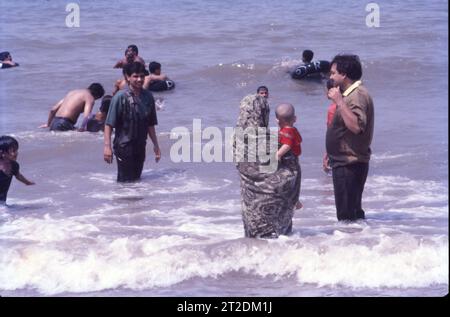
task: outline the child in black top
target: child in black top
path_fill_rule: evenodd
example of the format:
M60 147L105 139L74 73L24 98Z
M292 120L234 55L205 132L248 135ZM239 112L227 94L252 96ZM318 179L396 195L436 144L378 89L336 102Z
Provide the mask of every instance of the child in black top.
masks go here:
M8 136L0 136L0 205L6 203L7 194L11 183L12 178L13 174L16 178L16 179L27 185L34 185L35 183L28 180L20 173L19 169L19 165L16 161L18 154L18 148L19 146L17 140L12 137Z

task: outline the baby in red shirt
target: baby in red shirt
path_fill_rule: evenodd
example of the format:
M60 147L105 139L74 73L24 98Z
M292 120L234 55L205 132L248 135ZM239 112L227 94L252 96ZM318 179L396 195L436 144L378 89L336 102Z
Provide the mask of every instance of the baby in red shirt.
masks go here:
M297 159L301 154L301 146L302 138L298 130L293 126L296 120L295 111L294 107L290 104L281 104L277 106L275 113L280 130L279 131L279 144L281 145L276 155L278 160L281 160L283 156L290 154L288 155L294 155ZM302 203L299 200L296 205L296 209L299 209L303 207Z

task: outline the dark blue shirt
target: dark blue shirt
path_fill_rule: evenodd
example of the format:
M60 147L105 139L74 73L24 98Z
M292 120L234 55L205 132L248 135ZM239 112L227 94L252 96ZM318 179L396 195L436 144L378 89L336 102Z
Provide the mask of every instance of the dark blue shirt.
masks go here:
M138 144L145 144L147 137L149 127L157 125L157 120L155 104L153 96L148 90L142 90L139 96L134 96L132 92L128 89L127 89L118 93L112 98L105 124L115 128L114 146L123 146L129 143Z
M13 176L17 176L19 172L19 164L15 161L11 161L11 174L9 175L4 172L4 171L0 170L0 202L5 202L6 200L8 191L11 183L12 177Z

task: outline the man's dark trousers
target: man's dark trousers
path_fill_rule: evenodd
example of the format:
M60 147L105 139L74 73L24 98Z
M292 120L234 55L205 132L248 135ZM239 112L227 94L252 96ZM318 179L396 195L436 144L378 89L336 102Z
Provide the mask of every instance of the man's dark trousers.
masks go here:
M368 172L369 164L367 163L355 163L349 165L336 167L332 170L334 190L336 210L337 210L337 216L338 220L348 220L352 221L365 218L365 214L362 208L362 195Z

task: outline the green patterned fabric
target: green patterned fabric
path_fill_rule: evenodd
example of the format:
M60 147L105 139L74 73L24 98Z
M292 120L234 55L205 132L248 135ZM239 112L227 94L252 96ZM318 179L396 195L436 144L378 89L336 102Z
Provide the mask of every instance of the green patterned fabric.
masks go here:
M256 128L268 128L269 118L269 105L266 98L256 95L249 95L242 99L240 106L240 112L236 128L252 130L257 132L247 134L245 138L234 137L234 152L237 168L240 174L241 192L241 203L245 237L270 238L276 238L280 235L286 235L292 233L292 219L295 205L299 197L301 178L301 171L298 159L290 150L278 163L277 170L267 173L263 167L271 163L256 156L255 162L249 159L256 149L250 144L256 140L267 146L265 151L269 151L269 142L263 143L269 139L270 133L268 129L261 131ZM262 149L257 147L257 151Z

